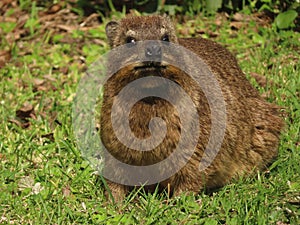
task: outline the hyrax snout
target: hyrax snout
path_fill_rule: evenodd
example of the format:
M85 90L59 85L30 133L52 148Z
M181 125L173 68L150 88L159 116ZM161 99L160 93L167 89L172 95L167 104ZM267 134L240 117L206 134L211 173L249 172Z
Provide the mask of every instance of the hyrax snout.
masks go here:
M145 46L145 57L151 61L156 60L160 60L162 55L162 50L159 44L155 43L152 43Z

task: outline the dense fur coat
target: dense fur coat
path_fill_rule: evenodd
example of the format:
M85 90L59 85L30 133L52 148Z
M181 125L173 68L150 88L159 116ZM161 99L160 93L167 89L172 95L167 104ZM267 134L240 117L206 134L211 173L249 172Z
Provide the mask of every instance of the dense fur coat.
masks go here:
M211 165L204 171L199 171L199 163L208 141L211 127L210 108L205 95L192 79L176 68L171 66L159 73L159 75L174 81L182 87L191 97L197 108L199 116L199 127L200 135L196 149L186 165L174 175L158 184L161 189L168 187L173 194L177 195L183 192L192 192L197 193L204 189L212 189L223 186L237 176L247 174L255 169L263 170L276 157L280 132L284 123L278 115L278 107L265 101L258 92L249 82L239 67L234 56L222 46L210 40L199 38L177 38L172 24L168 17L158 16L149 16L147 17L127 17L118 22L111 22L107 25L106 30L109 43L112 48L126 44L129 38L134 38L135 41L148 40L160 40L164 39L173 43L178 43L198 55L210 68L220 85L226 106L226 127L225 136L218 154ZM138 102L132 109L129 118L130 127L135 136L142 139L150 136L148 125L151 118L155 116L161 117L167 124L167 134L161 144L151 151L141 152L125 147L117 138L112 128L111 117L111 108L116 95L125 85L142 76L143 72L137 72L130 65L125 67L108 80L104 87L104 92L100 118L101 127L100 132L102 142L110 153L119 160L125 163L138 166L155 164L171 154L180 136L181 123L177 113L170 103L162 99L154 98ZM132 187L127 186L106 180L116 200L121 200ZM151 191L157 185L151 185L144 188Z

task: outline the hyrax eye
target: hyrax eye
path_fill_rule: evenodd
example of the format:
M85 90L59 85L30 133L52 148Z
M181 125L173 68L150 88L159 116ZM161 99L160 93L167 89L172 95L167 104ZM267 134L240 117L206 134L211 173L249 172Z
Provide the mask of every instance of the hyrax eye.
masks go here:
M136 39L132 37L127 37L126 39L126 43L131 45L127 45L130 47L132 46L136 43Z
M169 41L169 37L166 33L162 38L162 42L163 41L169 42L170 40Z

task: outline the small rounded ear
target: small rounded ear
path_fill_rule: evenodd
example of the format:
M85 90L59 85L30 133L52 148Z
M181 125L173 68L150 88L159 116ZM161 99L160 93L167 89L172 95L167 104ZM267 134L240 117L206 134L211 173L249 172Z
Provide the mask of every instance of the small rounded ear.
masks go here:
M171 16L169 16L166 14L164 14L163 17L165 19L171 24L172 24L173 27L174 25L174 24L170 17Z
M112 48L113 42L113 41L117 33L119 27L119 23L116 21L109 21L111 22L107 23L106 28L105 27L107 37L110 45Z
M168 21L172 22L170 16L165 13L161 16Z

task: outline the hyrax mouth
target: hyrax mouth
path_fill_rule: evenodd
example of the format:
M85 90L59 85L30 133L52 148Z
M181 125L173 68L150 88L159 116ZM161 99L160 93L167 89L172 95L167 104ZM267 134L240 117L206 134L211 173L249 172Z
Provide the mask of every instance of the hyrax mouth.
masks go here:
M167 66L160 62L152 61L147 61L145 62L144 62L134 67L135 70L140 71L153 71L162 70L167 68Z
M162 81L157 79L157 77L164 77L166 72L167 72L167 65L160 62L147 61L147 62L140 63L134 66L135 74L136 74L138 79L141 78L145 78L147 77L151 79L141 80L140 88L143 89L152 89L160 88L164 85Z

